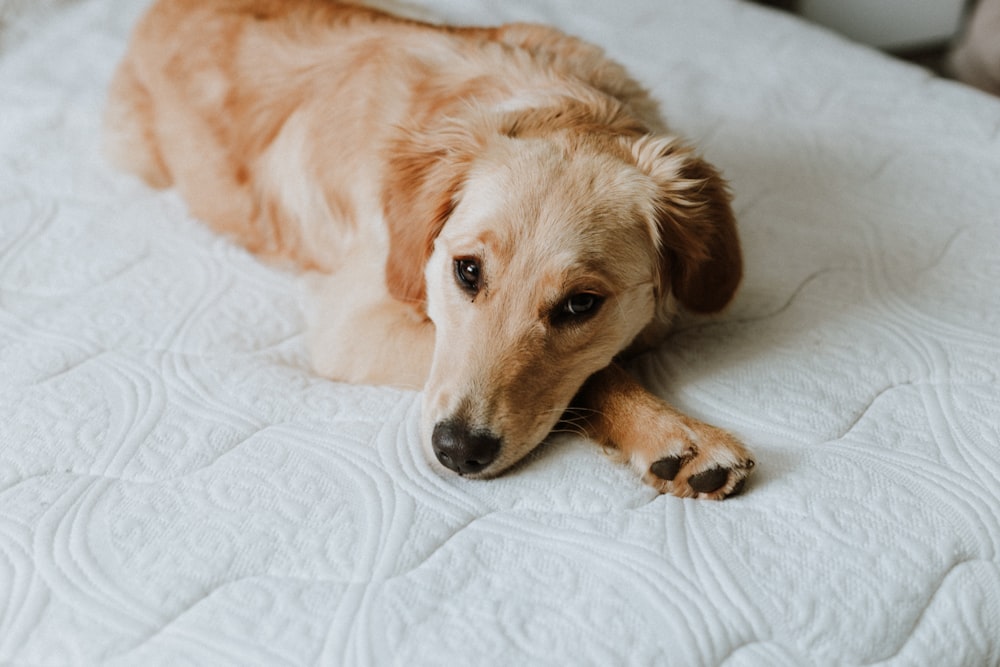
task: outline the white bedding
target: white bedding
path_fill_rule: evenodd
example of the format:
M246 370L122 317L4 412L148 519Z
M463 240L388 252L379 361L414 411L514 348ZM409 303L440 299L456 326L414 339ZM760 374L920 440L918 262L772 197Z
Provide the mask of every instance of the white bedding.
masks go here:
M82 0L7 27L0 54L0 663L43 665L460 664L883 665L1000 666L1000 100L940 80L779 14L731 0L537 1L441 0L437 11L459 23L542 20L600 43L657 93L674 128L695 139L731 181L745 246L748 277L736 303L717 319L684 321L673 340L635 363L635 371L663 397L742 436L758 455L760 466L745 495L720 503L659 497L585 441L561 437L512 474L485 483L440 476L425 463L417 445L417 394L330 383L308 371L296 277L265 266L192 220L174 192L157 193L106 166L99 153L99 119L105 87L140 5L129 0Z

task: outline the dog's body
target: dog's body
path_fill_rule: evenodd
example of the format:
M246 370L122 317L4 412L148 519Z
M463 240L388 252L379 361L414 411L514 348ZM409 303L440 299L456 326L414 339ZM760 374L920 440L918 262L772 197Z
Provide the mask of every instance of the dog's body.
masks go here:
M111 158L157 187L177 186L195 215L260 254L316 271L316 313L309 325L316 370L333 379L424 387L423 440L443 465L461 474L486 478L503 471L533 449L562 418L629 462L655 488L680 495L721 498L739 491L754 461L731 435L680 414L641 388L612 360L658 342L677 301L693 311L712 312L728 303L741 277L740 250L724 184L713 169L666 132L647 93L595 47L543 26L515 24L493 28L446 28L397 18L370 9L326 0L160 0L140 23L113 84L106 121Z

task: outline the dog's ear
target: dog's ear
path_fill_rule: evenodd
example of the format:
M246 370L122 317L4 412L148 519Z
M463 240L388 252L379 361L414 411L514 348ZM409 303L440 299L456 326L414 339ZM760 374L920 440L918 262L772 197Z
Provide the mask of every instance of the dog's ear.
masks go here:
M433 249L435 240L453 210L473 154L472 137L459 131L401 131L400 137L390 147L388 166L382 194L384 214L389 235L389 246L385 274L388 289L393 298L412 303L423 303L426 299L424 269Z
M731 300L742 277L742 255L729 193L725 182L714 168L676 138L646 136L635 141L630 147L637 166L655 181L658 193L653 203L654 231L660 254L658 293L662 295L672 292L682 305L693 312L708 313L720 310Z

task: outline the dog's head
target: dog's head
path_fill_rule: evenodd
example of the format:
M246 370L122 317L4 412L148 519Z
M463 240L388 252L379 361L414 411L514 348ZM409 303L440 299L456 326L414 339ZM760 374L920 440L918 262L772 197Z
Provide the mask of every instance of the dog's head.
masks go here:
M605 367L676 301L694 311L711 312L723 307L731 298L741 277L741 255L725 185L714 169L674 138L622 133L513 131L453 131L428 138L413 138L408 151L397 146L394 178L388 185L386 207L391 246L386 273L390 290L397 298L423 302L436 330L434 359L423 397L423 436L426 445L444 466L467 476L488 477L503 471L537 446L554 427L587 377Z

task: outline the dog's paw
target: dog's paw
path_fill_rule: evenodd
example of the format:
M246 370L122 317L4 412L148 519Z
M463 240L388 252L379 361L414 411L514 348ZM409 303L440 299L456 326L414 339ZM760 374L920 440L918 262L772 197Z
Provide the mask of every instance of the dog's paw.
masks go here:
M643 447L645 451L633 453L632 462L645 482L660 492L688 498L721 499L741 493L756 463L750 452L733 436L724 430L691 420L668 424L659 435L659 445Z

